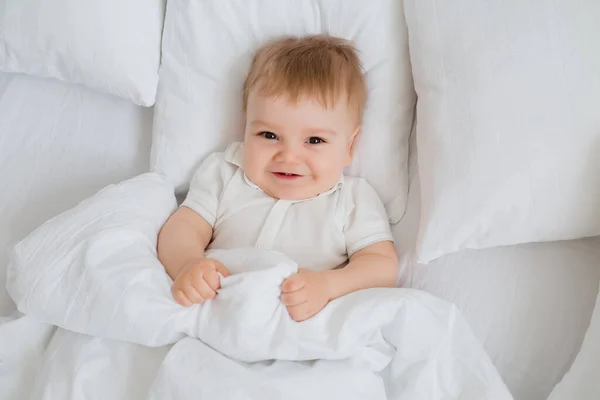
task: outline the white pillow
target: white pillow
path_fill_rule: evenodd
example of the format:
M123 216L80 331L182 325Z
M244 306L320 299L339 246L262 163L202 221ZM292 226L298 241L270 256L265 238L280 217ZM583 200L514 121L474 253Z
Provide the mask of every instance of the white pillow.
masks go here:
M596 399L600 398L600 294L597 300L595 310L590 325L579 354L575 360L570 370L554 390L548 400Z
M418 246L419 260L424 262L461 249L476 249L521 243L581 238L600 234L600 28L600 3L596 0L516 1L490 0L424 1L406 0L405 5L415 86L419 98L417 133L422 196L422 212Z
M393 221L398 221L404 212L407 190L407 150L415 99L408 54L407 35L401 0L375 0L367 2L360 0L327 0L312 2L294 0L237 2L227 1L173 0L168 3L164 29L162 61L154 124L152 163L153 170L163 173L174 183L179 193L187 191L192 174L206 155L215 151L222 151L229 142L243 139L242 86L254 52L267 41L282 35L300 35L326 33L352 40L360 52L369 88L369 102L362 133L356 148L355 161L347 173L365 178L375 187L387 207Z
M441 258L424 265L416 262L414 250L419 226L420 208L420 189L415 134L410 139L410 188L406 212L401 221L392 228L400 260L400 286L424 290L456 305L491 358L515 399L532 400L546 400L579 351L590 321L598 293L598 284L600 277L600 237L556 242L534 243L479 250L464 250ZM584 397L573 397L568 400L578 400Z
M161 37L164 12L164 0L105 0L101 1L79 0L0 0L0 71L55 78L65 81L82 84L94 89L128 99L139 105L148 106L154 104L158 77Z

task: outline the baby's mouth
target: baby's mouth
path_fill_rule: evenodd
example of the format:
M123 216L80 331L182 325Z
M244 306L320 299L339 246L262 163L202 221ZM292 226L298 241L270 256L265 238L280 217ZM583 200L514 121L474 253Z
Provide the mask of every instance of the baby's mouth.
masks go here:
M292 180L297 179L302 177L302 175L292 173L278 172L273 172L273 176L274 174L277 178L287 180Z

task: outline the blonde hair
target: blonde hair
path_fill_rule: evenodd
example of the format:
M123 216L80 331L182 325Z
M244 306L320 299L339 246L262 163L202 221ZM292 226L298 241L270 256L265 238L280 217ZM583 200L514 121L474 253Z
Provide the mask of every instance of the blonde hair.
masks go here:
M271 42L264 46L254 55L250 71L245 80L243 90L243 106L246 111L250 90L257 89L262 96L284 95L294 103L301 96L307 96L318 99L324 107L334 106L341 96L345 95L349 106L356 109L358 121L361 122L366 100L366 86L360 61L354 46L347 40L326 35L315 35L302 37L285 37Z

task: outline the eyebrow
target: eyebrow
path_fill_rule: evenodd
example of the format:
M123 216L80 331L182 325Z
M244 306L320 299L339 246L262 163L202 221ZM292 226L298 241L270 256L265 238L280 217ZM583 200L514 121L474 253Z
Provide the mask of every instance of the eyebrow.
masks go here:
M308 134L323 134L336 135L335 131L331 129L315 127L310 127L303 130ZM260 126L268 128L271 128L275 130L280 130L279 126L268 123L262 120L254 120L249 124L252 126Z
M279 130L279 126L270 124L262 120L255 120L251 121L250 125L255 126L261 126L270 128L274 128L275 130Z
M308 133L313 135L318 134L323 134L336 135L336 133L334 130L323 128L307 128L305 131Z

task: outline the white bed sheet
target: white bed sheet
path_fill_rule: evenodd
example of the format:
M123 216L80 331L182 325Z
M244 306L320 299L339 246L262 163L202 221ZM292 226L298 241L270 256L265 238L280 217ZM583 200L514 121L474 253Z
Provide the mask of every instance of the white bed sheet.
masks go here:
M441 258L426 265L418 264L414 251L406 251L415 247L420 211L419 182L414 134L411 140L410 174L411 178L407 211L403 219L393 230L401 256L401 284L427 291L457 305L486 349L516 400L546 400L553 388L568 370L579 350L590 321L597 295L600 276L600 237L562 242L531 244L473 251L464 251Z
M152 122L152 109L136 106L131 103L112 96L99 93L79 85L72 85L50 79L40 79L22 75L0 74L0 315L7 315L14 307L5 290L5 272L7 261L7 248L22 238L44 221L69 208L108 184L115 183L148 170Z

